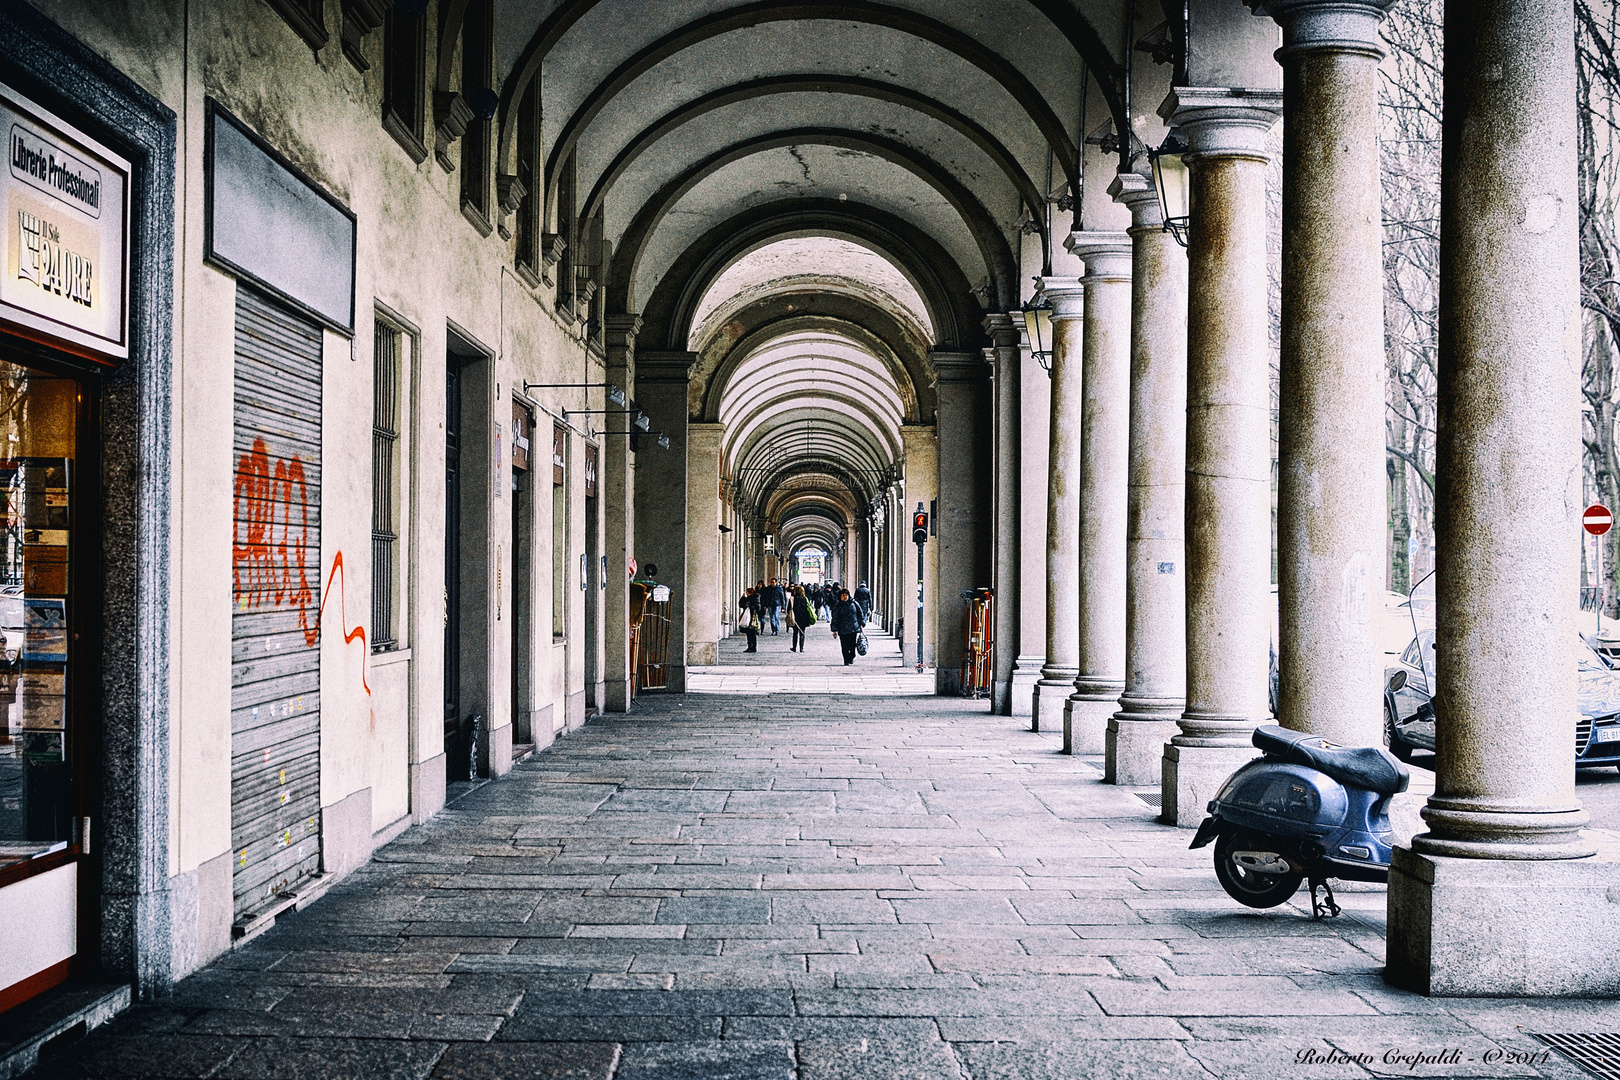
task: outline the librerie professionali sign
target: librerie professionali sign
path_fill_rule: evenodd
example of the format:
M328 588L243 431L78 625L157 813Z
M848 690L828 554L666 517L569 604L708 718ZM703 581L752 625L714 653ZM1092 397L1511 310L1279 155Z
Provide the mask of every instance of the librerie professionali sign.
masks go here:
M30 336L113 360L127 358L128 161L8 88L0 84L0 133L4 134L6 163L0 178L0 317Z

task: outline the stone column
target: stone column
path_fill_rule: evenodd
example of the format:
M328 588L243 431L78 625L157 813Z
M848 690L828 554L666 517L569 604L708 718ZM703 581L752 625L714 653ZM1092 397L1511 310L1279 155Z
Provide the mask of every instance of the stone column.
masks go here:
M1126 549L1130 396L1131 291L1131 240L1124 232L1073 233L1065 245L1085 263L1084 359L1082 385L1080 514L1079 671L1065 708L1064 745L1067 752L1077 754L1108 753L1107 729L1125 682ZM1150 783L1157 778L1156 754L1120 760L1110 752L1105 769L1106 781L1127 784Z
M1561 0L1481 0L1445 21L1445 160L1442 185L1437 471L1437 789L1422 812L1430 829L1396 852L1388 894L1387 980L1431 995L1615 995L1620 982L1611 944L1620 928L1620 865L1610 855L1589 860L1571 761L1577 712L1574 605L1579 565L1581 340L1573 8Z
M927 547L934 548L939 572L936 611L938 654L936 685L938 693L951 696L960 694L965 612L961 591L990 585L990 421L986 366L980 354L936 351L928 356L937 374L937 403L938 507L935 536Z
M635 556L639 566L657 565L659 583L670 586L668 662L665 674L668 693L685 692L688 594L687 569L688 481L687 399L691 373L698 357L694 352L638 352L635 397L637 406L652 419L652 431L665 433L670 443L669 450L660 449L652 438L640 439L637 465L641 478L636 500L637 531Z
M938 502L938 442L934 426L906 424L902 426L904 501L906 519L920 505L926 510ZM940 546L937 534L924 545L923 576L923 662L925 666L937 666L939 651ZM900 591L906 631L904 654L909 664L914 665L917 658L916 645L917 571L916 546L909 542L909 527L904 534L905 540L900 577L904 587Z
M1109 760L1151 783L1161 776L1163 746L1177 731L1176 721L1185 708L1186 642L1184 517L1186 452L1187 261L1184 250L1164 228L1156 192L1149 178L1128 172L1117 176L1109 191L1132 211L1132 279L1129 470L1126 554L1126 680L1118 711L1108 722Z
M1281 92L1176 87L1160 112L1186 135L1193 208L1189 241L1186 540L1187 702L1178 733L1164 750L1163 801L1184 825L1196 817L1225 777L1256 753L1250 743L1253 727L1269 718L1270 596L1270 442L1265 174L1267 134L1280 114Z
M1257 13L1270 15L1283 25L1285 45L1277 54L1284 68L1282 303L1278 484L1279 684L1278 713L1281 724L1350 746L1381 743L1383 654L1379 636L1386 551L1387 478L1384 443L1385 375L1377 66L1382 57L1377 27L1394 0L1247 0Z
M629 712L632 703L631 684L634 677L629 654L628 561L634 555L635 527L635 457L630 448L631 438L621 433L629 431L627 415L603 416L601 475L604 536L603 553L608 559L607 587L603 598L605 712ZM607 380L628 392L635 384L634 338L642 322L635 314L610 314L606 316Z
M718 527L720 523L719 476L724 425L715 423L694 423L687 426L686 558L685 591L686 665L712 665L717 663L723 606L721 599L722 568L719 564Z
M1047 630L1046 583L1047 502L1049 479L1050 377L1026 346L1020 355L1020 556L1019 645L1013 680L1013 716L1032 716L1036 688L1043 674Z
M1046 651L1040 679L1033 692L1031 730L1060 731L1079 670L1080 469L1084 291L1079 278L1048 277L1040 280L1040 290L1052 308L1047 516L1046 523Z
M1021 525L1020 500L1021 475L1021 366L1020 333L1010 315L998 313L987 316L984 326L994 345L986 352L993 365L995 446L994 451L994 544L992 569L994 644L991 712L996 715L1013 715L1013 676L1019 648Z

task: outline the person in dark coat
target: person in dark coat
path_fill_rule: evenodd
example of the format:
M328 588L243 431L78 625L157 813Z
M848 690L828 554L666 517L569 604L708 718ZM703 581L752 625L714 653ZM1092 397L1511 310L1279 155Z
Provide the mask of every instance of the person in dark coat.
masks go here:
M745 652L752 653L757 652L757 638L762 618L757 591L754 587L749 587L739 602L739 628L746 638L748 643Z
M851 598L847 590L841 590L838 601L832 607L831 621L832 631L839 637L845 666L852 665L857 652L857 639L861 629L861 621L860 608Z
M861 607L862 615L861 621L863 626L869 618L872 610L872 596L866 582L861 581L851 598Z
M768 619L772 635L777 635L779 631L779 613L784 604L784 593L776 578L771 578L760 596L762 610Z
M791 634L790 651L804 652L805 629L813 620L811 604L805 590L799 586L794 586L790 600L788 618Z

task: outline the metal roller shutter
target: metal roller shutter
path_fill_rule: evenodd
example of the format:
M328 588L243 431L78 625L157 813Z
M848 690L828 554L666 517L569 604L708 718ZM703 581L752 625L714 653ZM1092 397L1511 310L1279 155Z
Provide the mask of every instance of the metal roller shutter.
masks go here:
M268 906L320 868L319 710L320 489L322 338L321 329L242 286L238 290L235 350L232 672L232 830L235 910L239 921Z

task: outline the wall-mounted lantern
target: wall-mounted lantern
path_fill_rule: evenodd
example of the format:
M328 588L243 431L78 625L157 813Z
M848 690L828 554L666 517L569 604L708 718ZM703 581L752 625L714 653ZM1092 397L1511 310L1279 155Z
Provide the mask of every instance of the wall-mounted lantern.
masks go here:
M1189 150L1173 129L1158 149L1149 152L1153 178L1163 218L1163 226L1183 248L1187 246L1187 235L1190 222L1190 172L1182 156Z

